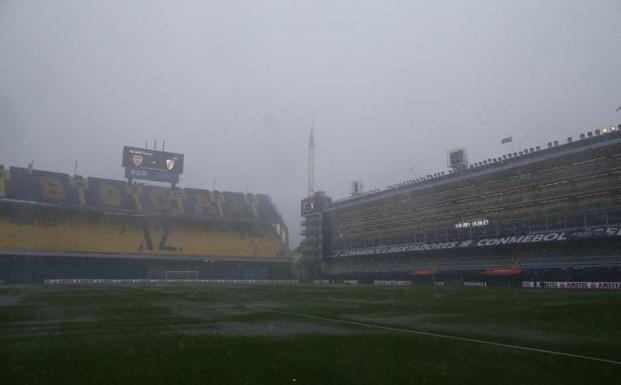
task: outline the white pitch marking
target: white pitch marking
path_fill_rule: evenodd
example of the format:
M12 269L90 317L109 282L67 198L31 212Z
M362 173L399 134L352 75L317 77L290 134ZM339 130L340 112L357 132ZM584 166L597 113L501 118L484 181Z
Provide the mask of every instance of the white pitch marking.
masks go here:
M188 336L196 336L197 334L197 333L185 329L179 326L170 324L167 324L165 325L172 329L181 334Z
M616 365L621 365L621 361L617 361L613 360L583 355L523 346L482 340L473 338L461 337L435 333L409 329L405 329L367 323L322 317L301 313L282 311L262 308L248 307L249 309L295 316L324 321L364 327L421 335L466 342L495 346L519 350L535 352L547 354L574 358L600 362Z

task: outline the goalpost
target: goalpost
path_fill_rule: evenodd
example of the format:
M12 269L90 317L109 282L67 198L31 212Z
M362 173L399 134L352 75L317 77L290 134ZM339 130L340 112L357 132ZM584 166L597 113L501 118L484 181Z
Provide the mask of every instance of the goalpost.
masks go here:
M199 272L195 270L193 271L168 271L168 269L165 273L165 279L168 280L194 280L194 281L199 279Z

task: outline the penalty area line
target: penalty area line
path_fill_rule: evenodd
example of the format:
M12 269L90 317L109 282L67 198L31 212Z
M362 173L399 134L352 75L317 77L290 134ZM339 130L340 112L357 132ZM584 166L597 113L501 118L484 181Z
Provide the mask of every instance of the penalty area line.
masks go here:
M505 348L510 349L532 352L586 360L616 365L621 365L621 361L601 358L583 355L524 346L483 340L474 338L462 337L410 329L406 329L349 320L322 317L309 314L246 306L248 308L254 310L275 313L328 322L344 324L352 326L357 326L403 333L427 336L444 339Z

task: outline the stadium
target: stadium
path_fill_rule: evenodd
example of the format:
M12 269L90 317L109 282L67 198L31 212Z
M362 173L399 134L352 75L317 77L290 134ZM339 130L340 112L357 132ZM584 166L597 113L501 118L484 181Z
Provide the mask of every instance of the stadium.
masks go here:
M135 148L125 157L126 181L71 175L18 167L1 168L0 189L0 363L0 384L64 383L168 384L379 384L422 383L443 384L608 383L621 375L619 315L619 275L621 132L616 127L542 150L534 149L404 183L334 202L320 191L301 201L304 220L300 280L293 279L287 227L269 196L176 187L178 174L168 172L183 163L171 162L175 155ZM171 186L137 183L136 178L156 179Z
M621 54L621 1L364 1L70 1L0 0L0 385L448 385L613 384L621 382Z
M621 277L621 127L612 126L582 134L575 140L570 137L562 144L555 140L544 147L530 148L469 164L463 149L449 154L449 170L366 193L357 191L350 197L335 201L321 191L301 201L305 239L301 248L306 259L320 266L322 279L339 281L350 280L369 283L378 280L402 280L418 282L462 281L486 284L540 285L544 282L585 281L619 281Z
M47 279L266 279L291 278L287 227L268 195L213 191L136 183L130 178L126 181L79 176L19 167L4 168L0 164L0 281L7 283L40 283ZM154 172L147 168L134 166L127 171ZM175 178L179 175L156 170L162 176Z

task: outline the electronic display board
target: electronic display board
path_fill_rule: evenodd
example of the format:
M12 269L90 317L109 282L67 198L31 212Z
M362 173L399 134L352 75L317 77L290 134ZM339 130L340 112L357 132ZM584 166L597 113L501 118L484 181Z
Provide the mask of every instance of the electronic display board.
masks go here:
M173 183L178 183L179 175L183 173L184 158L183 154L152 150L141 148L125 146L123 149L123 154L122 165L125 169L125 177L133 179L141 179Z

